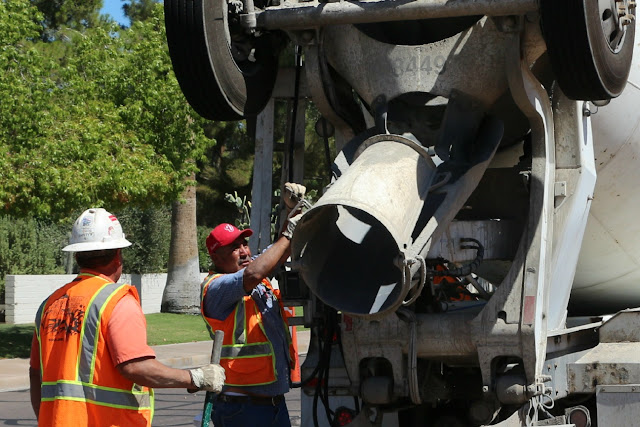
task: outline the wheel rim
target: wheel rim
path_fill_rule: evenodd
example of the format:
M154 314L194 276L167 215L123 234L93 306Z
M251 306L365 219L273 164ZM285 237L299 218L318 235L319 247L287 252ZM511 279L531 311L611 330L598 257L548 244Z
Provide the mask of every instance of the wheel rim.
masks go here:
M264 107L270 98L277 74L280 37L270 33L259 36L244 36L238 20L237 26L233 21L239 14L233 14L230 28L226 0L164 0L165 22L170 55L176 77L187 100L197 113L206 119L230 121L257 115ZM255 54L255 62L250 59Z
M547 49L556 78L565 95L574 100L601 100L613 98L619 95L625 87L632 61L635 33L635 25L623 25L633 22L633 16L624 16L630 13L628 7L630 0L540 0L543 32L547 45ZM625 13L618 14L618 6Z
M277 52L272 35L255 33L249 35L240 22L240 14L228 8L227 0L203 0L205 5L205 30L208 41L209 53L218 84L230 107L241 116L253 116L260 112L269 99L274 85L277 72ZM221 41L225 45L220 47Z
M598 4L600 15L601 25L604 37L612 53L618 53L623 47L626 34L626 25L623 25L618 12L618 5L623 4L627 11L628 9L628 1L604 0L599 0Z

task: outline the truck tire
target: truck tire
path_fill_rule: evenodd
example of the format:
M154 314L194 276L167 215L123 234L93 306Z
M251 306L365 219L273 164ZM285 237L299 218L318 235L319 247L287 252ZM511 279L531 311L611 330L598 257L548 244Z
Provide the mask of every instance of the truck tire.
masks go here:
M207 119L225 121L239 120L256 115L261 111L269 100L274 86L278 68L279 38L271 32L257 37L245 33L237 20L238 15L228 14L227 0L164 0L166 32L170 55L176 77L188 102L198 114ZM251 56L245 54L251 51Z
M631 65L635 31L635 23L619 28L617 11L610 8L616 3L609 0L541 0L541 24L553 70L560 88L572 100L603 100L617 97L625 87Z

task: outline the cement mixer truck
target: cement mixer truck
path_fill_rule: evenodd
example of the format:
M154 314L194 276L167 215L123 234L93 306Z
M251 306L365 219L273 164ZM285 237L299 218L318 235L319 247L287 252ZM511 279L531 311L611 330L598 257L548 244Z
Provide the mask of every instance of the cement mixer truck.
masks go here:
M631 426L640 424L640 187L640 52L634 39L636 4L630 0L165 0L167 38L175 72L186 98L199 114L214 121L260 118L281 73L278 56L287 43L295 44L300 62L290 80L298 100L303 87L323 117L322 128L334 130L338 153L332 164L333 182L300 220L293 239L291 262L278 281L291 303L305 306L303 322L312 328L312 338L302 372L302 425L405 426ZM265 236L269 227L252 221L252 227Z

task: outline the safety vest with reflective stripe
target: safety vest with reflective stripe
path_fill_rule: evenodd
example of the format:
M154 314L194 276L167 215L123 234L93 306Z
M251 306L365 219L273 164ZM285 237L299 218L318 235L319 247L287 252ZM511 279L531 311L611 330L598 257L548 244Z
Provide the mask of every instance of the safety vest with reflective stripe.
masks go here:
M139 386L120 375L113 363L106 341L107 326L113 310L120 299L130 293L139 301L135 286L112 283L103 276L95 275L83 270L74 281L55 291L40 307L36 316L36 332L39 344L42 381L39 426L150 426L153 415L153 392L148 388Z
M220 365L224 367L226 376L225 385L232 386L251 386L269 384L277 381L277 372L275 366L275 356L273 347L266 334L260 313L256 304L249 294L241 299L227 318L223 321L208 317L204 313L203 302L209 286L220 274L210 274L204 281L202 287L201 312L213 339L215 330L222 330L224 334ZM266 278L261 281L266 287L272 290L278 301L283 322L283 328L288 341L290 367L293 371L296 367L296 352L293 346L286 318L279 291L271 286L270 282Z

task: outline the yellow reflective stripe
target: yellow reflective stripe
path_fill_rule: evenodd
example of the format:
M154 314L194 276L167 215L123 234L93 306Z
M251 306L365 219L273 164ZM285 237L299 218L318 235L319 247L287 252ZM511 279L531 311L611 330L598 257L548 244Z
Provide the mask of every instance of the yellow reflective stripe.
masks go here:
M35 331L38 342L39 349L39 353L40 357L39 356L40 371L42 374L43 370L43 363L42 352L41 335L40 326L41 324L45 306L48 300L47 297L41 304L36 314L35 325Z
M233 344L246 344L246 327L245 304L244 297L236 306L235 311L234 322L233 339Z
M264 342L262 343L257 343L234 345L227 345L222 347L221 352L221 358L246 358L257 357L272 356L270 352L271 348L268 342Z
M56 382L46 382L42 384L41 391L41 401L66 400L89 402L104 406L116 408L140 410L151 410L153 403L149 392L142 391L140 392L104 387L73 381L60 381Z
M78 352L76 364L76 380L88 380L86 377L90 376L89 366L91 366L93 355L92 351L85 347L85 334L87 319L91 317L88 314L93 302L103 288L109 284L108 282L101 287L99 291L95 293L89 301L82 320L82 325L80 333L80 348ZM84 276L90 277L90 273L80 273ZM90 358L86 353L91 353ZM91 328L89 328L89 332L91 332Z
M269 341L267 342L270 347L270 355L272 355L272 367L276 381L278 377L278 373L276 367L276 358L272 343ZM261 319L258 323L258 324L261 330L265 337L267 337L267 334L262 321ZM260 313L259 313L256 305L254 303L254 309L257 316L260 316ZM267 286L265 282L265 286Z
M89 383L93 381L94 370L95 366L95 357L97 350L97 343L99 335L102 313L114 294L125 286L124 284L106 283L92 297L87 306L82 323L80 339L81 345L80 350L78 354L76 367L77 371L77 380Z
M150 423L152 423L155 411L155 396L154 389L150 388L148 394L149 392L150 402Z
M210 274L203 282L202 288L201 291L201 304L204 300L205 295L208 288L208 287L213 280L222 275L223 274Z
M95 339L92 346L93 350L90 369L90 377L89 382L93 382L93 378L95 373L95 369L96 355L98 346L98 342L100 326L102 322L102 318L104 311L111 300L115 295L118 292L126 286L128 286L124 284L118 286L110 293L106 299L100 306L98 317L98 321L96 325L96 332ZM108 292L107 288L104 293ZM111 285L108 286L111 287Z
M223 274L210 274L203 282L201 290L201 303L200 308L201 306L200 312L201 316L204 321L211 338L214 339L215 334L206 318L204 314L204 300L206 292L211 282L216 278Z

